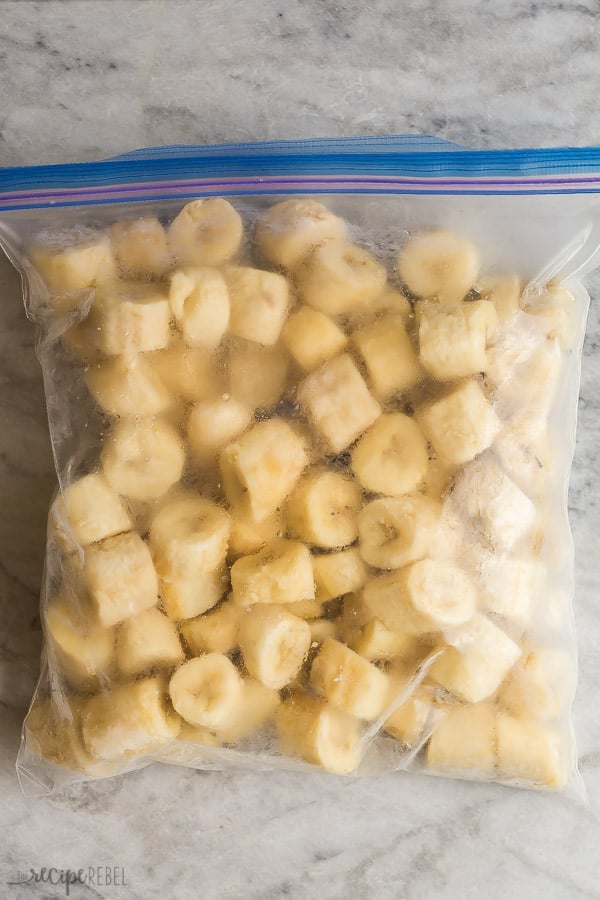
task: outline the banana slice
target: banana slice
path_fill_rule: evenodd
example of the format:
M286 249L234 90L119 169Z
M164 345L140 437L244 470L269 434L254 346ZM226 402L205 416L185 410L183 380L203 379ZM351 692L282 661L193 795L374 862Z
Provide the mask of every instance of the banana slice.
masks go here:
M296 273L299 290L304 302L327 315L339 315L367 308L371 302L383 291L387 278L386 268L367 251L355 245L335 241L325 244L315 249L304 261Z
M344 220L336 216L318 201L302 198L288 200L271 206L256 222L254 237L259 253L271 264L293 270L310 251L329 241L342 240L347 236L348 227Z
M132 529L132 520L122 500L111 488L101 474L93 473L82 477L65 489L54 505L51 517L57 524L59 528L68 527L81 547L85 547L90 544Z
M114 629L99 626L92 621L64 595L58 595L49 601L46 617L47 638L56 656L60 671L73 687L86 690L97 686L98 680L110 672L114 655Z
M483 299L491 301L495 306L498 324L502 326L514 316L519 311L522 288L520 280L516 274L508 275L482 279L477 286L478 292Z
M315 596L314 580L310 553L304 544L294 541L279 539L255 554L238 559L231 568L232 597L235 602L246 607L259 603L287 604L305 600L313 600Z
M122 757L137 757L151 752L175 739L178 735L181 723L179 717L168 707L164 677L155 676L126 684L115 685L108 691L90 698L82 704L81 719L83 740L87 751L100 760L116 760Z
M437 536L437 527L441 514L441 507L434 501L418 495L393 498L386 497L375 500L363 507L358 517L359 548L361 556L369 565L384 569L395 569L427 556Z
M385 732L407 747L412 747L419 742L431 718L435 713L435 694L426 687L417 687L407 701L397 708L393 712L386 720L383 728Z
M244 678L241 704L233 721L220 729L219 734L220 740L228 744L234 744L246 739L273 720L280 703L280 698L277 691L269 688L251 678Z
M496 723L498 766L500 774L505 778L513 779L555 788L563 788L568 782L568 764L567 755L557 732L547 725L527 719L514 718L505 714L498 714Z
M441 462L447 465L461 465L471 461L491 445L499 429L499 422L493 409L477 382L470 380L463 383L441 399L422 407L416 412L416 417L425 435L431 442Z
M430 768L442 772L462 773L483 776L493 776L496 764L496 710L493 704L484 702L450 709L437 726L429 742L427 753L427 763Z
M229 324L230 312L229 292L224 277L218 270L209 268L180 269L173 273L170 280L169 299L170 307L181 330L186 346L214 349L220 344Z
M83 574L91 599L95 606L99 623L107 628L142 610L155 606L158 600L158 579L147 544L135 533L125 533L86 547Z
M30 247L29 256L34 267L40 272L50 292L58 296L52 299L54 308L65 310L79 306L82 297L76 293L97 285L114 280L116 273L115 263L108 237L105 233L91 232L80 235L76 233L59 236L65 240L63 244Z
M353 480L335 471L324 468L317 468L310 471L302 477L286 502L284 513L284 517L289 535L316 546L329 549L336 549L353 543L357 536L357 515L361 501L360 489Z
M175 584L180 579L191 580L203 574L220 569L226 558L230 528L229 516L225 510L206 498L191 494L179 497L163 506L151 523L149 539L157 571L164 582Z
M405 320L403 315L385 315L373 322L354 331L351 338L365 364L374 394L380 399L384 400L395 394L405 392L415 385L422 374L418 360L405 326Z
M247 510L241 510L233 509L231 513L231 530L229 546L229 555L234 559L254 553L283 535L283 531L280 512L278 510L270 516L259 523L254 522Z
M221 198L195 199L186 205L171 223L167 232L170 251L178 263L185 266L219 266L235 255L239 248L243 234L243 224L240 216L229 202Z
M315 600L304 600L291 602L285 604L285 611L302 619L309 619L316 618L322 615L324 611L322 602Z
M118 222L112 225L109 232L113 251L119 267L123 274L128 277L142 277L159 278L165 274L171 266L172 262L167 243L166 231L156 217L142 217L134 220Z
M479 266L478 254L473 244L465 238L448 231L436 230L416 235L403 247L399 257L398 268L401 279L412 293L421 298L434 298L444 305L460 302L475 284L478 276Z
M523 310L528 314L534 317L541 326L547 338L552 341L556 339L564 350L571 350L576 334L574 315L576 304L574 295L562 283L552 283L545 286L544 291L527 290L523 297Z
M377 419L381 412L380 406L370 393L354 362L348 354L343 354L326 363L306 378L298 387L298 400L312 425L324 442L328 451L335 454L344 450Z
M363 594L365 606L391 630L415 635L442 630L468 622L475 611L476 593L471 581L461 569L451 563L430 559L424 559L397 571L373 579L366 584Z
M276 405L286 388L289 366L289 357L281 345L266 347L251 341L237 340L231 343L229 354L229 391L235 399L253 409L268 409Z
M506 557L480 547L476 542L463 552L463 556L480 590L480 604L483 609L507 620L525 627L531 623L535 600L539 595L544 584L546 576L545 566L538 560L533 558Z
M73 697L67 697L61 693L60 705L51 697L36 697L28 713L24 726L24 734L27 750L44 759L71 770L94 776L103 776L115 774L114 768L92 757L87 751L82 742L79 711L81 704Z
M429 671L430 677L447 690L464 700L473 703L477 703L490 697L497 689L521 655L521 649L507 634L484 616L478 613L473 616L471 621L461 627L444 632L447 645L443 655L434 662Z
M348 642L350 647L361 656L371 661L399 659L410 660L416 655L418 644L414 636L404 633L394 632L387 628L378 618L374 617L353 634Z
M315 691L329 701L333 706L359 718L371 721L377 718L385 707L389 690L389 681L383 672L339 641L328 639L321 646L312 664L310 672L310 682Z
M171 669L183 662L184 656L175 624L155 607L141 612L128 618L119 626L116 647L117 660L120 671L126 676L135 676L159 669Z
M298 756L309 762L320 766L327 771L336 774L349 774L357 768L361 757L360 724L357 719L334 708L320 698L299 694L293 694L282 703L278 710L276 719L281 750L287 755Z
M327 639L336 639L338 636L338 630L335 622L324 618L308 619L308 624L310 628L311 636L311 648L322 643Z
M105 412L112 416L151 416L165 411L173 405L174 399L152 366L141 356L137 356L132 359L125 357L116 357L92 366L85 374L86 383L91 393Z
M193 725L201 726L216 732L232 723L241 704L243 691L243 682L235 666L225 655L213 652L186 661L172 676L169 683L169 693L174 708L184 720Z
M376 315L382 313L388 313L399 315L406 323L410 316L412 311L411 305L405 294L388 284L387 284L382 292L370 302L367 313L371 315Z
M174 343L166 349L145 355L144 359L151 364L163 382L176 399L194 402L212 398L224 392L223 381L218 370L218 365L213 355L205 350L187 347L183 344Z
M241 617L239 625L239 643L245 666L250 674L267 687L278 690L288 684L294 679L307 657L311 642L310 626L302 619L289 613L280 607L271 607L258 604Z
M171 312L167 295L161 286L137 282L116 282L101 292L97 290L92 311L94 318L98 317L97 340L99 349L108 356L123 354L131 356L141 352L152 351L167 347L171 338Z
M440 381L447 381L487 371L487 359L486 348L497 327L497 316L494 304L487 300L479 300L447 308L431 302L421 304L419 331L420 360L425 369L435 378Z
M198 402L193 408L188 419L187 434L191 453L196 462L205 467L216 463L219 452L229 443L246 430L253 418L251 409L227 393L218 398Z
M504 423L492 446L493 451L503 469L524 493L534 498L540 497L545 491L548 479L552 477L555 460L552 455L546 431L547 420L541 418L525 415L515 417Z
M342 351L347 343L347 337L332 319L317 310L307 306L301 306L299 310L290 316L283 329L282 335L285 345L296 362L304 371L309 372L315 369Z
M178 621L189 619L198 616L215 606L221 599L229 587L229 581L226 566L216 570L198 572L193 575L183 575L176 577L161 577L160 583L162 608L169 618Z
M304 441L289 424L277 418L258 423L237 440L227 446L220 454L220 464L225 493L229 501L236 510L248 513L258 524L273 515L293 489L308 461L308 456Z
M324 603L330 600L359 590L365 582L367 575L365 566L357 549L353 548L333 553L313 555L312 561L316 590L316 596L319 602Z
M426 442L415 420L401 413L383 414L362 437L352 452L352 470L365 490L396 496L413 491L425 476L428 468L428 455Z
M110 486L118 493L135 500L154 500L162 496L181 478L185 460L183 441L175 428L165 421L158 418L141 418L137 420L123 420L115 424L107 437L101 453L103 472Z
M248 267L230 266L224 272L230 299L230 333L235 336L269 346L277 343L288 311L289 301L289 286L286 278L278 274Z
M506 710L517 717L552 720L568 709L575 688L576 674L574 665L568 654L562 649L550 647L528 647L502 687L500 703Z
M242 607L230 601L226 601L215 610L182 623L181 628L181 633L191 653L198 656L205 652L229 653L238 646L238 637L239 623L243 613Z

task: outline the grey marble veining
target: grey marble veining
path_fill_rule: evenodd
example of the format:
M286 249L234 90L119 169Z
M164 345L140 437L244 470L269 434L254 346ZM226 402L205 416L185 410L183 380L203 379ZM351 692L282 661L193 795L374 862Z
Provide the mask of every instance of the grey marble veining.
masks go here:
M8 887L20 870L44 867L124 866L128 887L73 888L71 897L143 900L160 897L277 900L281 897L372 900L416 900L520 897L525 900L600 897L598 859L600 792L600 639L597 538L600 519L598 447L600 443L600 276L588 280L593 299L584 356L577 449L569 497L577 552L576 616L580 651L580 685L574 710L581 764L592 806L589 810L564 799L498 787L393 775L356 781L286 773L202 773L156 766L124 777L75 788L47 800L24 799L15 780L14 765L23 714L37 676L39 645L38 591L42 571L46 509L54 483L40 372L34 354L34 335L22 312L18 279L4 260L0 261L0 826L0 898L64 897L64 888ZM0 165L98 158L139 146L165 143L387 132L426 132L477 147L598 143L600 8L595 0L490 3L462 0L453 3L340 0L159 2L155 0L50 0L42 3L0 1Z

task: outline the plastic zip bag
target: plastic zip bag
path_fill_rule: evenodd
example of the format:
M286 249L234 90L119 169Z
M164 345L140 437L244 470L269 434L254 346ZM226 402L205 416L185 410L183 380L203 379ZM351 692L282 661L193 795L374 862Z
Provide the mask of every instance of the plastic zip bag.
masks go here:
M570 715L577 670L572 616L573 556L566 503L588 295L580 280L598 259L600 149L478 151L413 136L144 150L100 163L0 170L0 242L22 274L27 314L36 324L59 487L50 515L42 606L45 646L40 682L25 724L17 768L22 780L50 790L75 780L111 775L158 760L205 769L232 765L322 768L341 775L403 769L581 792Z

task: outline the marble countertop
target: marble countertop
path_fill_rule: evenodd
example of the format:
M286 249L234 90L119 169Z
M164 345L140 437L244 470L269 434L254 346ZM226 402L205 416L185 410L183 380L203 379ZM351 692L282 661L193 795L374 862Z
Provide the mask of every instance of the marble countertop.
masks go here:
M34 354L34 336L21 308L19 280L4 259L0 262L0 896L11 899L65 897L65 886L6 884L30 868L117 867L119 884L71 888L70 897L142 900L163 897L241 900L318 897L322 900L415 900L519 897L528 900L600 896L598 865L600 790L600 624L598 620L598 569L600 401L600 276L589 279L593 301L583 364L578 442L569 501L577 552L576 616L580 650L580 684L574 709L581 767L592 806L587 809L566 799L484 785L398 775L354 781L291 773L206 773L156 766L119 778L73 788L51 799L24 799L16 782L14 764L23 714L37 677L40 636L38 594L43 562L46 508L54 483L40 372ZM574 3L458 0L451 4L386 0L288 0L284 2L189 0L48 0L40 3L5 0L0 5L0 165L97 158L144 145L397 131L430 133L476 147L598 143L600 8L595 0Z

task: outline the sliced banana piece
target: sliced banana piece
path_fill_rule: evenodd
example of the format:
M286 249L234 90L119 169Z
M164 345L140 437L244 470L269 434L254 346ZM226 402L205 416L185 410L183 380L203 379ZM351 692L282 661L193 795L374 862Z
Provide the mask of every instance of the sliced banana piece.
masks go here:
M232 597L235 602L246 607L259 603L287 604L305 600L313 600L315 596L315 586L310 553L305 545L294 541L279 539L266 546L258 553L238 559L231 568Z
M205 467L216 464L218 455L225 446L245 431L253 419L253 412L249 407L230 395L226 394L215 399L200 401L194 405L189 417L187 427L187 435L192 457L196 462Z
M215 503L203 497L192 494L187 494L176 498L162 507L151 523L149 539L157 570L162 579L175 582L178 578L191 579L197 575L219 569L225 561L230 530L229 514Z
M395 394L405 392L414 386L422 375L418 360L405 326L404 316L397 314L387 314L353 332L352 340L365 364L374 394L380 399L385 400Z
M311 648L322 643L327 639L336 639L338 636L338 630L336 622L328 619L320 618L308 619L308 624L310 628L311 636Z
M479 270L479 260L475 246L462 236L443 230L434 230L416 235L403 247L399 257L398 268L401 279L412 293L423 299L435 298L442 304L451 304L461 301L477 281Z
M448 381L487 371L487 359L486 348L494 333L497 325L497 316L494 304L486 299L447 307L429 301L421 305L419 333L420 360L427 372L439 381Z
M142 352L152 351L167 347L171 339L171 312L167 295L163 287L149 283L123 281L115 283L96 293L92 314L97 321L97 341L99 349L107 356L125 354L130 356Z
M133 358L123 357L115 357L92 366L85 372L85 378L88 389L105 412L112 416L150 416L164 412L174 405L174 398L150 363L143 356L139 355Z
M215 570L198 572L192 575L181 575L177 577L164 576L160 578L161 601L163 609L169 618L177 621L186 620L202 614L211 609L218 603L229 588L229 581L226 566Z
M416 417L425 435L431 442L441 462L447 465L462 465L472 460L492 444L500 426L497 416L478 383L473 380L467 380L440 399L424 406L417 410Z
M358 442L352 453L352 468L361 485L367 490L392 496L397 496L413 491L425 476L429 462L426 442L417 422L412 418L401 413L383 414L369 429Z
M505 778L562 789L567 784L569 773L569 761L563 742L556 730L544 723L540 723L526 718L515 718L506 714L498 714L496 725L498 764L499 773Z
M229 292L230 304L230 333L235 336L269 346L277 343L288 311L289 301L289 286L286 278L278 274L248 267L232 266L225 269L224 274Z
M233 509L231 513L231 530L229 546L230 557L234 559L254 553L283 535L283 529L281 517L279 510L259 523L254 522L248 510Z
M576 681L575 667L567 652L559 648L551 647L527 647L502 688L500 698L500 705L514 716L529 717L541 720L552 720L567 710L572 698Z
M183 662L184 655L175 624L157 608L151 608L131 616L119 625L116 646L117 661L120 672L126 676L137 676L154 670L171 669Z
M284 347L279 344L267 347L252 341L239 340L231 341L228 360L229 372L229 392L238 401L254 410L259 409L269 409L277 404L286 388L290 361Z
M576 334L576 328L574 317L576 302L573 293L564 285L560 283L550 283L541 291L529 290L524 293L522 305L524 311L535 318L549 340L556 340L564 350L571 350Z
M115 637L113 629L100 626L66 595L57 595L49 601L45 619L48 643L56 655L61 673L73 687L86 690L97 686L99 679L109 674L113 662Z
M441 506L429 498L418 495L407 495L394 498L386 497L380 498L369 503L362 509L358 517L359 548L362 558L371 566L384 569L395 569L427 556L437 536L437 527L441 514Z
M356 547L338 552L323 554L313 555L312 562L316 588L316 597L322 603L359 590L367 579L366 567Z
M244 678L241 704L232 722L219 729L219 739L228 744L235 744L250 737L273 720L280 703L279 693L275 690L269 688L252 678Z
M109 238L104 232L92 232L80 236L76 233L64 235L64 243L53 245L38 245L30 248L29 256L33 265L41 274L51 293L58 295L53 300L53 307L66 310L79 306L81 298L77 293L97 285L112 281L117 273Z
M284 343L297 364L306 372L312 371L339 353L345 348L348 339L343 331L336 325L334 321L323 313L309 306L301 306L299 310L290 316L283 329L282 335Z
M127 277L142 277L159 278L165 274L172 265L165 229L156 217L141 217L136 219L118 222L112 225L109 232L113 251L120 270Z
M267 687L278 690L282 688L293 680L307 657L311 642L310 626L302 619L289 613L281 607L273 607L258 604L241 617L239 625L239 643L245 666L250 674Z
M478 292L483 299L491 301L495 305L498 323L501 327L519 311L522 286L519 278L515 273L502 276L488 277L478 282L477 287Z
M420 686L415 688L410 697L400 706L396 708L386 720L383 727L385 732L406 746L411 747L419 742L429 722L435 714L435 694L427 687Z
M230 312L229 292L224 277L218 270L206 267L176 270L170 278L169 300L170 306L187 346L214 349L220 344L229 324Z
M389 681L382 671L339 641L328 639L323 642L312 664L310 672L310 682L315 691L329 701L333 706L359 718L371 721L377 718L385 707L389 690Z
M257 248L264 259L276 266L292 270L307 256L310 251L330 241L344 239L347 234L347 225L344 220L336 216L320 202L306 198L287 200L269 207L257 220L254 235Z
M155 606L158 600L158 579L148 546L137 533L130 532L105 539L86 548L83 571L85 582L96 611L98 621L104 627L109 627L142 610Z
M485 702L458 706L448 711L438 724L430 739L427 751L427 765L437 771L490 777L494 775L496 763L496 710L494 704Z
M348 642L350 647L361 656L371 661L400 659L409 660L415 657L418 645L417 641L413 635L391 631L378 618L374 617L351 636Z
M186 722L215 731L232 724L242 701L243 681L236 668L229 658L223 654L211 652L187 661L174 673L169 682L169 694L174 708Z
M355 481L333 470L321 467L308 471L300 480L285 504L284 517L288 533L292 536L315 546L330 549L336 549L353 543L357 536L357 515L361 501L361 492Z
M337 241L327 243L317 248L304 261L296 273L299 290L304 302L328 315L340 315L366 308L383 290L386 283L387 274L384 266L369 252L355 245Z
M237 253L243 236L243 224L240 216L229 202L221 198L195 199L186 205L171 223L167 232L170 251L178 264L185 266L218 266L227 261Z
M238 646L238 640L239 622L244 613L240 606L231 601L227 600L215 610L181 623L181 632L186 644L193 655L199 655L205 652L215 652L227 654Z
M287 755L298 756L309 762L320 766L327 771L336 774L349 774L357 768L361 758L360 727L359 720L336 709L320 698L299 694L293 694L282 703L278 710L276 719L281 751Z
M123 420L115 424L106 439L101 454L103 471L107 481L116 492L135 500L155 500L162 496L181 478L185 460L185 454L183 442L177 430L166 421L158 418L141 418L137 420Z
M214 354L202 349L186 347L183 343L174 342L167 348L144 356L145 360L150 363L168 389L176 399L184 401L198 401L213 398L224 393L224 386Z
M133 527L132 519L124 503L117 493L111 489L104 477L97 473L92 473L77 480L66 488L53 506L51 517L60 529L68 528L82 547L129 530Z

